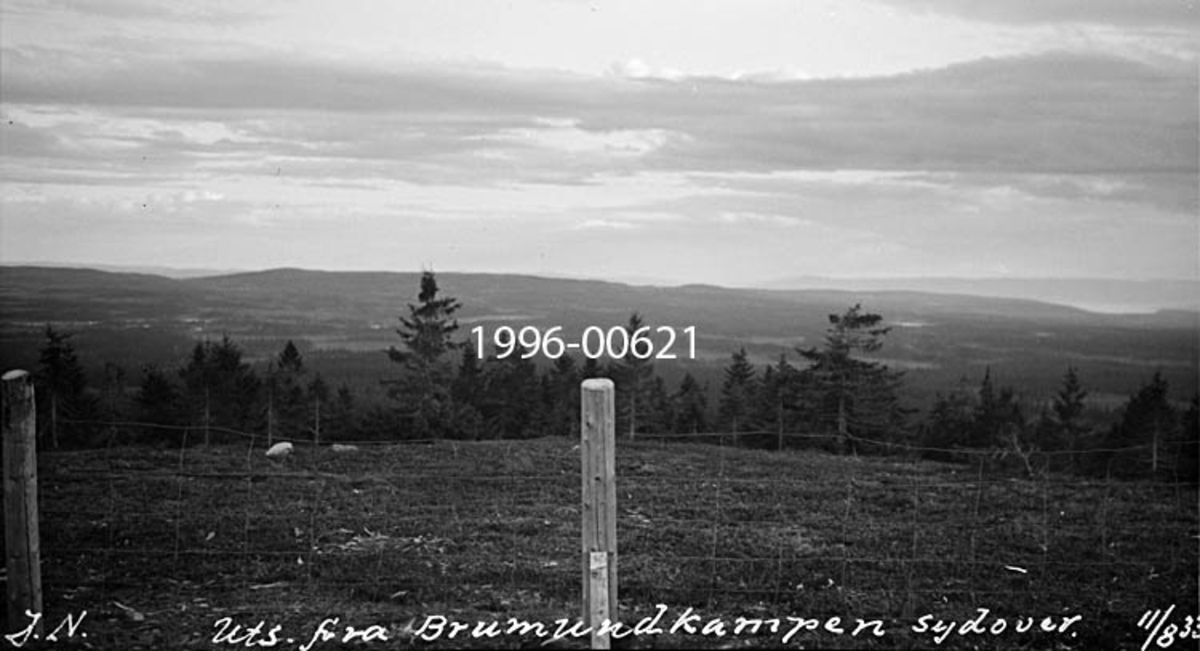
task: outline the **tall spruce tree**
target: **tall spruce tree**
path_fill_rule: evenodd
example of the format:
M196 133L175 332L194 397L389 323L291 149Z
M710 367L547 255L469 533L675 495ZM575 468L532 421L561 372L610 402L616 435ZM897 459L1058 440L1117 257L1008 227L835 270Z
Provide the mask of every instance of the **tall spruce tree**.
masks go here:
M80 422L89 419L93 412L92 405L85 395L86 375L70 340L73 335L59 332L47 325L44 332L47 341L39 351L39 370L35 377L35 385L43 396L37 402L42 415L40 421L47 424L44 431L48 433L50 447L57 449L64 440L69 441L81 438L86 426Z
M734 435L735 445L738 440L737 433L752 429L754 425L753 420L757 399L758 385L754 368L748 360L747 352L744 347L732 354L730 365L725 368L725 378L721 388L718 416L721 427L729 429Z
M345 384L340 384L329 407L327 420L329 433L327 439L332 440L353 440L357 434L357 414L355 397L350 388Z
M708 427L708 413L707 390L689 372L684 375L676 392L672 397L674 419L672 428L675 433L697 433L706 431Z
M485 382L485 396L483 413L485 425L495 438L529 438L539 436L543 433L544 424L543 401L541 390L542 386L536 366L531 358L525 358L521 352L515 352L502 359L489 359L486 365Z
M438 298L439 289L433 271L426 271L421 275L418 305L408 304L408 317L400 317L401 327L396 330L402 341L402 348L390 347L388 351L389 359L403 367L401 378L389 382L389 395L400 402L400 409L407 417L410 429L409 435L416 438L441 437L451 433L453 414L451 399L452 370L447 354L462 346L451 338L459 326L453 314L460 308L460 303L453 297Z
M482 410L485 397L485 378L478 352L469 340L462 344L460 362L451 386L451 399L454 406L452 433L456 437L471 440L479 439L483 433L483 417Z
M1120 449L1113 456L1113 467L1120 475L1158 475L1167 465L1168 442L1178 441L1178 416L1168 400L1169 383L1157 372L1126 401L1120 421L1112 427L1105 439L1105 447L1109 449ZM1177 459L1171 458L1170 463L1174 463Z
M787 361L786 354L781 353L778 363L767 367L763 373L757 409L765 429L774 430L776 434L776 447L781 450L784 446L784 436L794 425L796 409L799 396L799 371Z
M1054 398L1052 405L1056 434L1065 444L1064 448L1070 451L1071 465L1078 470L1081 462L1080 455L1083 440L1090 430L1083 417L1086 399L1088 394L1083 388L1075 368L1070 365L1063 378L1062 385Z
M922 429L922 445L929 449L923 452L923 456L936 460L949 461L953 459L953 449L971 446L970 435L974 425L975 406L969 394L960 387L945 393L937 392L933 405Z
M978 400L970 427L971 436L970 447L982 449L1004 446L1006 439L1015 433L1019 435L1025 424L1023 414L1012 387L1002 387L998 393L993 384L989 367L986 371L978 392Z
M118 422L125 420L129 410L125 369L119 365L112 362L105 362L103 368L100 387L98 410L100 418L107 423L104 427L103 437L112 442L119 432Z
M647 395L645 414L643 419L644 431L654 433L665 433L669 431L675 419L673 404L664 379L660 376L654 374Z
M311 414L311 425L309 429L314 444L320 444L327 435L324 425L328 417L329 389L327 384L318 372L307 387L307 400Z
M817 420L836 432L838 451L856 450L853 439L880 440L895 436L904 426L905 411L899 404L897 394L903 372L892 371L886 365L855 356L877 352L882 348L883 338L891 329L882 325L882 316L863 312L860 303L843 313L829 315L830 327L827 331L823 348L796 349L810 364L809 370L818 410Z
M638 431L643 428L650 397L654 373L651 358L639 356L634 350L635 333L642 342L649 342L644 333L638 332L645 327L641 315L635 312L630 315L628 323L623 328L630 344L624 357L614 361L614 370L616 375L618 431L624 431L631 440L635 439ZM645 354L647 346L643 343L638 346L640 354Z
M586 357L583 364L580 369L580 376L581 380L600 378L612 378L613 372L606 365L601 363L598 358Z
M184 384L184 400L188 423L202 432L205 446L212 444L212 432L217 428L251 430L257 420L256 407L258 402L261 383L248 364L242 361L242 350L227 336L223 336L221 341L215 344L210 341L195 344L187 365L179 372Z
M550 433L565 435L577 439L580 434L580 415L579 411L580 395L580 376L575 359L568 355L563 355L556 360L547 374L543 375L544 392L547 402L544 408Z
M166 372L156 366L151 365L144 368L140 389L135 400L137 407L137 419L152 424L169 426L183 424L181 397L178 389Z

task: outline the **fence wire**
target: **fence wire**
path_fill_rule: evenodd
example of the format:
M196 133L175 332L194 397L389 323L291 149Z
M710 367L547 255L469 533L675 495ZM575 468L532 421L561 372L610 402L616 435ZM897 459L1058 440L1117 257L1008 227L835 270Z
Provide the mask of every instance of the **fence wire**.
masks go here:
M112 427L160 432L168 445L40 453L43 570L48 622L86 608L92 648L227 648L213 641L223 617L245 627L278 625L301 645L327 617L361 628L379 624L396 640L419 644L412 630L432 614L469 622L513 618L547 622L580 616L580 462L577 441L565 438L468 442L442 440L361 443L346 453L300 440L287 459L268 459L264 437L224 429L216 446L204 447L196 431L139 423L108 423ZM719 432L617 442L619 617L631 623L665 605L671 609L665 628L687 607L708 617L855 618L883 621L889 635L869 640L806 630L789 640L790 647L930 647L911 627L924 615L961 622L985 608L996 617L1079 615L1086 622L1071 636L986 638L985 648L1121 648L1142 645L1137 621L1145 610L1174 604L1196 615L1198 529L1195 488L1179 482L1135 482L1047 473L1032 477L991 467L992 451L942 450L970 460L956 465L891 457L839 456L807 449L757 450L734 446L735 435ZM659 646L720 646L729 640L666 634ZM472 645L517 647L531 638L471 639ZM744 636L745 645L780 646L780 634ZM834 439L814 434L784 434L791 444ZM950 637L942 648L969 648L981 640ZM313 648L340 648L334 640Z

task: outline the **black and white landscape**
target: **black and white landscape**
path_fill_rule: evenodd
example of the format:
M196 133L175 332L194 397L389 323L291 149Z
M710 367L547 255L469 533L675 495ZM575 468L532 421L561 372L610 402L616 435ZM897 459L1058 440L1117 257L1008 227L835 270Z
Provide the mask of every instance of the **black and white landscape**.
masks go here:
M581 616L581 380L603 376L615 381L618 619L640 629L615 644L635 647L1036 648L1187 648L1200 633L1197 597L1200 351L1200 7L1188 0L1012 0L666 1L573 0L233 3L13 0L0 5L0 372L25 368L35 389L44 629L58 648L389 648L413 646L588 646L587 636L553 635L557 621ZM546 354L500 356L495 333L632 336L642 327L679 334L674 359ZM13 648L46 643L13 608L3 622ZM4 582L24 586L24 534L10 536ZM471 625L452 638L449 620Z

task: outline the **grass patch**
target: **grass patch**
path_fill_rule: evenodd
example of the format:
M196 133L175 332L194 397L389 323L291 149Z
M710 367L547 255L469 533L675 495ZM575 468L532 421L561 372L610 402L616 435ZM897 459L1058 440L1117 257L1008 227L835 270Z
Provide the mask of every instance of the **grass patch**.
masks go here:
M433 614L468 622L515 617L544 622L579 616L579 451L566 438L527 441L378 446L343 455L303 448L282 464L236 446L168 451L136 448L43 454L39 460L43 565L48 622L84 609L90 648L213 648L214 623L227 615L246 627L262 619L304 643L324 617L339 617L342 624L387 626L393 640L373 647L422 646L403 627ZM689 606L708 618L799 617L881 620L888 634L878 639L813 631L796 633L788 646L901 648L931 646L932 637L910 631L921 615L962 622L986 607L997 617L1081 615L1073 635L949 636L943 648L1140 648L1137 620L1144 610L1177 604L1181 615L1197 614L1197 494L1183 487L1051 477L1041 481L978 474L959 465L843 457L804 451L782 453L622 441L617 450L619 577L622 619L632 623L667 604L666 628ZM717 637L670 635L637 638L637 646L780 645L782 633ZM520 646L518 637L438 642L435 646Z

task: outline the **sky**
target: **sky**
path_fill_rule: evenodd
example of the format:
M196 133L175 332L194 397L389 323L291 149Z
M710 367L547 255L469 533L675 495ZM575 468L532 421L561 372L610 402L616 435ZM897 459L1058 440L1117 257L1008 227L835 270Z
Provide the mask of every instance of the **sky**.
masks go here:
M333 270L488 271L685 284L753 285L793 277L1093 277L1139 279L1200 277L1200 160L1198 153L1200 16L1197 0L485 0L163 2L158 0L6 1L0 4L0 262L254 270L286 266Z

